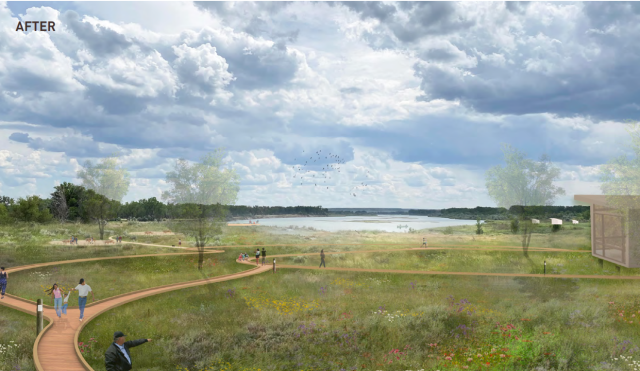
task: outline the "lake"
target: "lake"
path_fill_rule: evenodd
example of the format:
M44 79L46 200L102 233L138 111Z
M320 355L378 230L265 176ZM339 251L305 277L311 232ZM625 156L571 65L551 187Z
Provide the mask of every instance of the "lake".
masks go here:
M355 231L374 230L388 232L399 232L406 233L410 227L416 230L430 228L437 228L450 226L469 225L476 225L476 220L461 220L422 216L410 215L381 215L377 216L357 216L335 217L310 217L280 218L258 219L260 225L284 228L292 226L300 228L305 227L311 227L318 230L328 231L333 232L345 230ZM248 223L249 219L236 220L231 223ZM402 229L398 228L399 225L408 227ZM256 218L250 221L255 222Z

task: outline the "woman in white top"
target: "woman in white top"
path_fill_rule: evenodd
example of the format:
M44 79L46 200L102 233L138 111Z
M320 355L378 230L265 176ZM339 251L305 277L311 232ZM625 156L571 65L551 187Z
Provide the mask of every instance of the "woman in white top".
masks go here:
M86 284L84 279L81 278L78 285L73 289L78 291L79 295L79 301L80 317L80 321L82 321L84 317L84 310L86 305L88 293L91 292L92 296L92 301L94 301L94 294L90 286Z

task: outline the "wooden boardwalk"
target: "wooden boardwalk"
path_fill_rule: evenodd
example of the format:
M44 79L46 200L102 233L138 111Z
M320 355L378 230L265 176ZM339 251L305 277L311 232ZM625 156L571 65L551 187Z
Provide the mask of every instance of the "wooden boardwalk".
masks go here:
M261 266L241 272L217 277L157 287L125 294L88 304L84 312L84 320L79 322L79 308L69 309L62 319L58 319L54 310L49 307L44 307L44 315L52 322L44 331L34 348L34 359L36 363L36 368L40 371L85 371L92 370L82 357L77 346L79 334L86 323L100 314L117 306L146 297L180 289L241 278L269 271L272 267L266 266ZM7 295L0 303L27 313L35 314L36 310L35 303L9 295Z
M272 270L272 262L265 265L255 266L255 259L240 263L255 267L242 272L193 281L151 288L120 295L94 302L88 302L85 309L83 322L79 322L79 308L68 309L67 315L59 320L52 306L44 305L44 317L51 322L35 341L34 348L34 362L38 371L94 371L83 358L77 346L80 332L88 322L102 313L123 304L147 297L185 288L241 278L266 272ZM485 276L568 278L627 279L640 279L640 276L606 276L592 275L526 274L460 272L421 271L345 268L323 268L289 265L278 265L277 268L303 269L322 269L340 271L371 272L410 274ZM324 252L328 254L408 251L417 250L437 250L514 251L520 246L504 246L481 248L472 248L467 245L447 245L425 248L418 248L332 252ZM103 260L193 254L198 252L172 253L136 255L69 260L26 265L7 269L9 273L23 270L62 264ZM36 315L36 303L7 294L0 304L34 315ZM551 248L531 247L528 251L549 252L589 252L591 251L567 250ZM266 257L271 258L305 255L319 255L314 253L277 254ZM212 249L224 247L241 247L274 246L274 245L213 246ZM328 245L370 245L368 244L296 244L309 246ZM169 246L141 243L132 244L167 247ZM222 253L221 250L206 251L205 254ZM195 248L181 248L186 251L193 251ZM385 244L389 245L409 245L407 244Z

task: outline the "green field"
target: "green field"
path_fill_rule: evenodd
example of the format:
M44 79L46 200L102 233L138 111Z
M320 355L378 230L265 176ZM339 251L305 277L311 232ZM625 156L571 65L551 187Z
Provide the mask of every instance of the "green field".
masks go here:
M639 304L636 300L637 282L499 277L414 276L405 274L382 274L322 271L282 270L275 274L265 274L234 281L187 289L140 300L103 314L89 323L82 333L81 342L95 337L97 349L107 349L114 331L124 331L131 339L148 337L155 340L132 351L138 368L148 370L166 370L178 366L198 371L213 364L230 364L229 370L253 369L272 370L324 370L357 369L375 370L462 369L465 365L471 370L588 370L608 364L617 370L624 369L611 358L637 349L640 341ZM103 360L98 356L88 359L94 370L104 370Z
M601 275L640 275L640 269L630 269L622 267L619 272L612 263L604 262L602 269L597 259L587 252L552 252L530 251L528 259L524 257L521 250L507 251L469 251L450 249L452 250L435 250L387 252L332 254L327 254L325 260L327 267L375 269L414 270L426 271L453 272L521 273L543 274L545 260L547 265L546 272L552 274ZM306 255L278 258L277 263L283 265L319 266L320 260L318 253L312 256Z
M4 306L0 306L0 371L12 371L16 370L25 371L35 371L33 359L33 344L36 338L36 317ZM44 327L49 323L44 319Z
M130 292L148 288L182 282L186 282L233 273L249 269L250 267L236 263L233 259L221 257L220 254L206 254L202 272L197 269L197 255L188 255L130 258L99 261L64 264L15 272L10 274L11 285L9 293L27 299L35 301L39 298L43 298L45 304L53 305L53 300L45 295L43 291L50 288L53 283L58 283L62 289L75 288L80 278L84 278L87 284L91 286L95 296L95 301ZM69 307L77 307L77 300L69 300ZM77 299L76 293L71 297Z

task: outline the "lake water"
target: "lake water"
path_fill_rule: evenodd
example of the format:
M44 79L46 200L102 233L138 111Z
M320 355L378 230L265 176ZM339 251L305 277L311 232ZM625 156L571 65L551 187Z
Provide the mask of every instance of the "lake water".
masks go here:
M265 226L271 226L285 228L291 226L300 227L310 227L320 230L334 232L344 230L358 231L369 230L374 230L388 232L407 232L408 228L419 229L446 227L448 226L473 225L477 224L475 220L462 220L410 215L380 215L378 216L357 216L335 217L307 217L259 219L259 224ZM232 221L232 223L247 223L249 219ZM398 228L399 225L408 227L403 229ZM254 222L257 220L253 219L250 221Z

